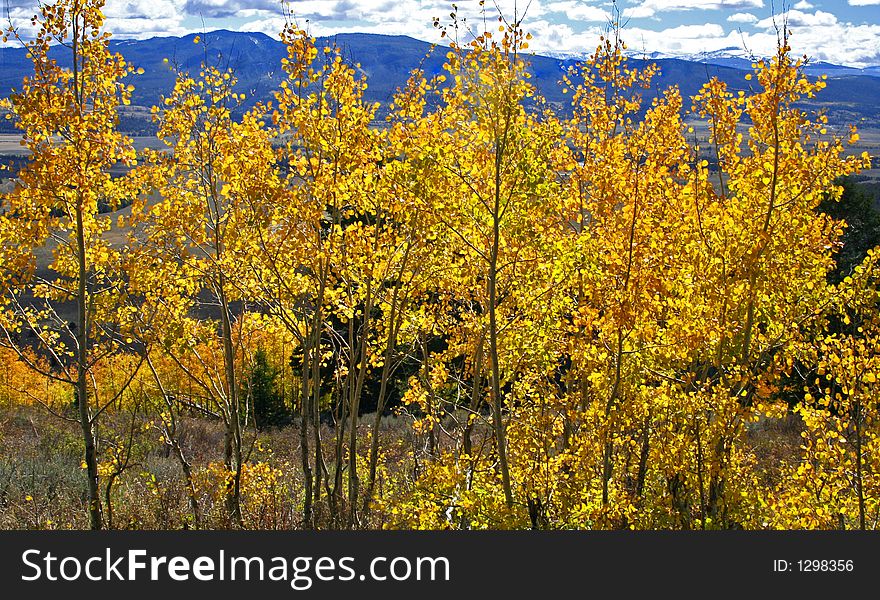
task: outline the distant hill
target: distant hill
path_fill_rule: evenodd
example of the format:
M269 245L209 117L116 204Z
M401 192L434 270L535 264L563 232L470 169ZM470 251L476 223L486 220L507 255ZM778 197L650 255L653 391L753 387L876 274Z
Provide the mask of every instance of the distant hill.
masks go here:
M286 53L282 42L263 34L219 30L202 35L201 44L193 44L194 35L179 37L159 37L146 40L113 40L110 49L120 52L129 61L146 70L134 80L133 105L147 108L159 102L162 95L170 92L174 77L170 64L175 63L192 72L197 72L202 61L234 68L242 91L247 92L251 102L268 99L282 79L281 60ZM432 53L430 44L409 37L368 34L341 34L330 38L318 38L318 46L336 44L342 48L346 60L360 65L368 80L367 100L388 104L395 90L404 85L412 69L420 66L429 74L440 73L446 55L440 47ZM880 69L854 69L819 63L810 67L810 74L828 72L828 86L810 108L826 108L832 126L853 123L866 126L880 127ZM648 97L671 85L678 85L685 97L693 95L708 78L716 76L726 81L733 90L745 89L749 83L743 78L749 70L749 59L721 54L693 56L689 60L658 55L632 59L636 65L651 62L657 63L662 71ZM559 83L563 73L580 58L570 56L531 56L530 61L535 83L544 97L558 109L565 111L570 102ZM0 53L0 96L7 96L31 70L31 64L21 48L1 48ZM147 110L134 108L123 117L122 128L131 133L147 133L153 130ZM9 122L3 122L0 126L9 131ZM66 56L59 53L59 62L64 63Z

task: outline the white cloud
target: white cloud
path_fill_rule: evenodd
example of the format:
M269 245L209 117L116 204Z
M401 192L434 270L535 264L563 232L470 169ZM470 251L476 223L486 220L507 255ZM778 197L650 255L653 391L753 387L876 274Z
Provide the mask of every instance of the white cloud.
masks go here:
M106 20L105 27L117 37L137 37L142 38L163 35L181 35L188 32L182 25L184 17L182 0L108 0L104 9Z
M731 9L729 10L763 8L763 0L642 0L641 4L624 10L623 16L637 18L653 16L658 13L673 11L708 10Z
M735 13L727 17L727 21L731 22L740 23L744 23L749 24L758 22L758 18L754 14L741 12L739 13Z
M800 10L808 10L814 8L812 4L806 0L801 0L792 6L793 9Z
M219 18L232 17L243 10L261 10L281 13L282 3L276 0L186 0L183 6L183 10L186 14L208 18Z
M145 38L162 35L182 35L188 32L183 26L185 0L107 0L103 10L105 17L105 29L113 34L114 38ZM40 11L37 0L13 0L9 16L10 20L18 29L24 39L29 39L36 35L37 28L31 23L31 18Z
M806 54L810 59L857 67L861 67L880 64L880 24L855 24L841 21L832 13L821 11L810 13L791 9L786 17L791 33L790 42L796 54ZM762 55L772 54L776 44L776 24L782 24L785 15L780 14L760 21L755 26L765 31L744 38L748 46L755 54Z
M643 6L635 6L624 9L621 16L626 19L634 18L633 19L653 17L656 11L652 8Z
M701 25L684 25L666 29L656 33L662 36L674 39L682 39L689 40L706 38L721 37L725 33L724 28L720 25L712 23L708 23Z
M807 28L824 27L837 24L837 17L832 13L821 11L817 11L814 13L807 13L797 10L790 10L788 13L775 15L766 19L759 21L755 26L767 29L774 28L776 24L782 24L786 22L790 28Z
M765 20L757 32L726 31L720 24L687 25L656 31L648 28L626 27L621 34L630 48L675 55L735 49L759 56L771 56L776 52L777 38L775 29ZM860 25L841 22L823 15L799 17L800 21L813 20L814 26L793 26L790 41L795 55L805 54L812 60L859 67L880 64L880 24ZM541 22L539 30L529 29L536 35L531 47L537 52L549 50L561 53L589 53L594 49L603 30L598 26L582 31L577 31L568 26Z
M688 54L734 48L765 56L775 53L777 37L773 19L758 19L756 9L764 6L764 0L636 0L623 11L624 19L654 17L652 26L637 27L634 20L621 33L632 49L671 54ZM190 11L202 10L208 26L263 32L276 38L285 23L278 0L106 0L107 26L117 38L183 34L198 14ZM435 16L448 23L452 0L293 0L290 6L298 23L317 36L354 32L406 35L431 42L442 42L432 22ZM800 0L788 13L788 24L792 31L791 43L796 55L805 54L813 59L854 66L880 65L880 24L874 19L858 24L841 21L840 12L808 9L809 0ZM593 52L607 26L610 3L606 0L532 0L523 26L535 36L530 48L539 53L581 54ZM710 21L722 22L655 29L662 26L659 12L688 10L719 10L706 15ZM10 15L25 35L32 34L30 18L37 10L37 0L10 0ZM467 19L466 27L481 31L483 23L478 0L457 0L459 16ZM512 15L515 2L521 11L527 0L498 0L505 15ZM495 28L495 10L491 0L485 3L489 30ZM849 0L854 5L880 5L880 0ZM223 14L234 14L234 20L209 20ZM750 24L742 34L738 29L738 24ZM776 22L782 24L782 15L775 15Z
M848 0L848 4L852 6L871 6L880 5L880 0Z
M576 21L599 22L606 22L610 20L611 14L605 9L573 0L567 0L549 3L546 8L547 12L560 13L564 13L569 20Z
M670 28L660 31L635 27L627 27L622 32L622 36L630 49L635 50L656 51L673 54L696 53L704 50L707 43L716 46L715 40L724 40L726 46L730 45L723 27L717 24L708 23L701 25L686 25ZM599 38L605 31L603 26L597 25L582 31L574 31L570 26L542 21L529 28L534 37L531 47L536 53L548 52L570 54L578 54L591 53L599 43Z
M805 54L813 60L825 61L838 64L860 67L880 64L880 25L857 25L846 23L836 23L832 25L810 29L795 30L790 42L796 54ZM776 37L775 32L748 37L756 53L766 55L772 53L775 46Z
M655 17L666 11L718 10L717 16L728 15L729 30L717 23L673 27L660 30L627 26L622 34L632 47L673 54L686 54L732 48L748 50L757 55L772 55L775 51L777 39L772 19L757 19L755 11L765 7L765 0L639 0L623 10L623 18ZM354 32L406 35L432 42L441 41L437 30L431 26L434 16L448 23L451 0L294 0L290 5L301 26L308 19L307 29L314 35ZM880 24L854 24L842 22L831 12L806 9L807 0L801 0L788 12L788 23L793 32L791 40L795 53L806 54L815 60L860 66L880 63ZM593 51L607 23L609 4L606 0L531 0L524 26L534 37L530 47L536 52L588 53ZM179 13L198 5L204 7L213 6L215 11L245 10L237 15L249 20L239 29L264 32L275 37L284 25L277 0L133 0L145 10L146 2L173 4ZM467 25L482 30L483 24L478 0L457 0L459 16L467 19ZM515 4L521 11L527 0L498 0L503 13L511 16ZM489 29L494 26L495 11L492 1L485 3ZM751 23L758 29L740 33L732 24ZM851 3L878 4L880 0L850 0Z
M339 33L370 33L392 35L405 35L432 42L440 41L439 31L432 26L434 17L449 17L450 7L439 2L426 2L419 0L397 0L392 3L388 0L302 0L291 4L292 18L296 24L315 36L327 36ZM286 21L282 15L264 15L237 27L242 31L258 31L277 38ZM483 26L478 12L469 9L467 0L459 8L459 16L467 19L465 26ZM494 20L490 17L489 27L493 26Z

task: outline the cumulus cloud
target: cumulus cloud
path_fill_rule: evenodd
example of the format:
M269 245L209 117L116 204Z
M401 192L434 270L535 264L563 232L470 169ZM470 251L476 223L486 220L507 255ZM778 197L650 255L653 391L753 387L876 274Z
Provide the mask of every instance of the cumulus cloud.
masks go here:
M114 33L118 37L150 37L160 35L181 35L187 32L182 24L184 17L182 13L183 2L176 0L132 0L118 1L109 0L105 6L104 11L106 18L106 28Z
M653 16L658 13L674 11L708 10L731 9L729 10L763 8L763 0L643 0L638 5L624 10L624 17L640 18Z
M170 0L126 0L124 1L112 1L107 3L104 8L104 13L107 18L158 19L174 19L180 17L180 4Z
M573 0L555 2L548 4L546 8L548 12L559 13L563 13L570 20L575 21L598 22L606 22L610 20L611 16L610 12L602 8Z
M753 14L749 13L739 12L741 13L735 13L727 17L727 21L731 22L740 23L744 23L749 24L758 22L759 19Z
M824 27L837 24L837 17L832 13L821 11L817 11L814 13L808 13L797 10L792 10L787 13L775 15L771 17L758 21L756 27L768 29L772 28L777 24L787 23L790 28L805 28Z
M769 56L775 54L777 42L776 30L769 18L756 24L757 31L740 32L735 29L726 30L721 24L688 25L656 30L643 27L626 27L621 34L630 48L675 55L684 55L710 51L733 50L761 56ZM812 60L859 67L880 64L880 25L844 23L825 14L798 15L789 21L792 31L791 43L795 54L805 54ZM592 51L602 31L599 27L577 32L567 25L557 25L544 22L531 47L539 52L545 50L573 53Z
M639 27L640 21L631 21L621 34L633 49L672 54L688 54L729 49L745 50L756 55L774 54L777 40L775 24L784 22L781 14L759 20L765 0L635 0L623 12L624 18L653 18L652 25ZM276 37L285 25L280 0L106 0L107 25L117 38L183 34L202 16L208 26L262 32ZM448 23L452 0L293 0L289 6L297 23L316 36L353 32L405 35L431 42L440 42L439 31L431 26L435 16ZM799 0L787 14L788 23L793 33L791 41L794 51L818 60L854 66L880 65L880 24L845 22L838 11L813 9L810 0ZM523 26L535 36L530 49L540 53L583 54L593 51L610 18L608 0L532 0ZM708 23L664 28L661 13L705 10ZM31 17L37 9L37 0L9 0L10 15L27 36ZM463 27L481 31L484 25L479 0L457 0L459 18L467 19ZM504 15L512 16L515 5L522 11L527 0L498 0ZM495 3L488 1L485 15L490 29L495 26ZM849 0L851 5L880 5L880 0ZM751 25L740 33L739 24Z
M186 0L183 7L183 11L188 14L201 16L205 18L223 18L236 16L240 12L244 10L258 10L277 13L281 13L281 3L276 0Z
M777 37L772 18L760 20L753 12L766 6L764 0L641 0L623 11L624 18L654 17L666 11L686 11L690 10L723 11L719 16L727 15L728 28L716 23L671 27L660 29L630 25L624 29L623 35L631 47L672 54L687 54L728 49L746 50L757 55L769 55L775 52ZM448 18L451 0L295 0L290 7L301 26L308 19L307 29L314 35L354 32L406 35L432 42L440 42L438 31L431 26L433 17ZM880 64L880 25L844 23L830 12L807 9L803 0L788 12L788 23L793 32L791 42L796 53L809 55L812 59L856 66ZM608 3L597 0L532 0L524 25L534 36L530 49L540 53L589 53L594 49L608 21ZM275 0L155 0L184 3L191 9L197 1L202 6L213 5L216 11L229 11L235 6L247 4L248 13L237 13L249 20L237 28L277 35L283 25L283 18L275 10ZM475 29L483 28L478 0L458 0L459 14ZM515 0L500 0L501 8L508 15L512 14ZM746 32L740 33L734 25L740 23L752 25ZM487 1L487 11L491 26L495 8ZM851 0L856 3L880 0ZM516 3L521 10L524 2L520 0ZM781 15L776 15L776 22L781 23Z
M182 35L188 32L183 25L185 0L107 0L103 10L106 18L104 27L117 38L135 37L144 38L162 35ZM24 39L32 38L36 33L36 29L31 23L32 16L39 13L39 5L37 0L10 0L9 18Z
M810 13L792 9L787 14L787 23L792 33L790 41L794 51L799 54L806 54L810 59L858 67L880 64L880 24L855 24L841 21L832 13L821 11ZM776 43L776 25L783 23L786 15L778 14L773 17L759 21L755 27L764 31L745 38L756 54L766 55L772 53Z
M629 7L623 10L622 16L627 19L635 19L652 17L656 14L654 8L638 5L640 6Z
M440 41L439 31L432 26L434 17L448 18L452 9L450 5L441 1L408 0L298 0L290 4L291 18L296 24L315 36L325 36L337 33L371 33L393 35L405 35L433 42ZM259 31L276 37L285 25L285 18L279 14L262 16L246 22L237 28L242 31ZM483 27L478 2L465 1L459 3L458 15L464 29ZM530 9L528 14L540 12L540 5L537 1ZM512 14L513 0L510 0L510 14Z

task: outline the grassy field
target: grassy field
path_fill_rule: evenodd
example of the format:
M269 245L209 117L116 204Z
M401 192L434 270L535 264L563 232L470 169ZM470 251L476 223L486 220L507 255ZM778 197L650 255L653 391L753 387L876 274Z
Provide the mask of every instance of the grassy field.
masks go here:
M86 480L81 467L82 455L81 440L77 424L58 419L39 407L19 406L0 410L0 529L83 529L89 527L85 508L87 494ZM178 529L191 527L185 480L175 457L146 416L138 415L130 465L109 489L115 529ZM246 528L255 529L292 529L300 526L303 482L299 466L298 427L245 431L247 460L272 470L270 485L256 487L256 481L247 480L243 509ZM227 528L231 525L225 512L222 489L213 477L213 469L223 461L222 450L224 431L221 422L193 416L181 419L181 442L187 457L192 463L202 517L206 528ZM414 442L410 423L402 417L385 416L379 430L385 452L383 471L399 478L413 467L408 456ZM102 445L113 444L114 433L124 435L129 424L126 415L114 414L107 415L100 432ZM381 528L387 515L379 510L374 512L367 526ZM375 415L364 415L361 426L365 435L370 428ZM335 434L331 426L323 425L321 434L329 441ZM107 490L105 482L101 494L106 503ZM326 457L332 464L333 454Z
M854 146L847 148L847 154L859 154L866 151L877 160L880 155L880 128L859 129L860 140ZM0 134L0 157L26 156L29 152L21 146L21 136L14 134ZM154 136L134 136L133 140L136 149L141 150L148 148L161 149L166 146ZM704 147L708 147L708 125L704 122L687 122L688 125L694 128L693 136ZM875 164L875 168L863 173L864 176L880 181L880 164ZM848 132L844 130L831 130L830 133L846 136ZM745 135L748 126L744 125L740 127Z
M0 134L0 156L20 156L29 154L26 148L21 147L21 136L17 134ZM164 148L164 144L154 136L135 136L133 140L136 149L141 150L147 148L159 149Z
M846 155L857 155L867 151L873 158L873 168L862 172L859 176L860 180L880 185L880 129L868 128L858 130L860 138L856 144L846 148ZM709 125L702 121L686 122L695 131L691 135L691 140L695 138L702 148L701 152L708 156L713 153L709 148ZM849 130L829 128L829 135L837 135L846 138ZM743 134L744 138L747 138L748 125L741 125L739 129Z

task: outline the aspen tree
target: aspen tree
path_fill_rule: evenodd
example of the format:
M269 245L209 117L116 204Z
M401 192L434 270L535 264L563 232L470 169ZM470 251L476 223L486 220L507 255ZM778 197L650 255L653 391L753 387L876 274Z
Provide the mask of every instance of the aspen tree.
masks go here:
M159 125L158 135L172 153L150 152L142 176L160 197L159 202L140 201L135 208L135 222L143 231L134 268L141 271L137 278L140 292L163 304L170 329L159 333L165 351L213 403L225 425L224 462L230 476L227 485L227 509L232 523L241 524L241 481L243 433L249 407L246 398L242 398L239 368L242 354L241 312L248 308L250 277L246 257L252 244L247 225L247 201L265 182L266 169L273 169L273 153L265 132L264 107L259 104L237 121L232 116L244 100L244 95L234 91L236 80L232 72L203 64L197 79L179 71L173 91L153 112ZM157 298L155 290L164 290L165 295Z
M100 529L103 523L98 477L96 426L99 416L122 392L107 398L101 393L93 371L99 360L120 350L116 324L125 319L117 310L125 304L125 291L118 277L118 252L102 235L111 228L110 217L99 213L102 205L114 208L138 193L127 177L111 177L111 167L134 165L136 156L130 139L117 131L119 107L129 104L133 87L123 80L136 70L119 55L108 50L110 34L105 32L102 0L63 0L42 6L34 21L39 27L34 41L24 42L35 70L3 105L23 135L23 144L31 153L30 162L20 170L14 189L3 197L0 236L2 243L2 319L3 343L14 348L25 362L48 378L72 385L84 447L84 463L88 482L90 527ZM34 344L47 363L33 359L24 349ZM71 67L62 67L56 57L63 52L69 53ZM51 251L48 267L37 262L36 253L42 254ZM76 309L70 318L58 306L67 301Z

